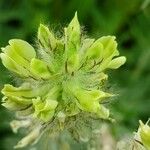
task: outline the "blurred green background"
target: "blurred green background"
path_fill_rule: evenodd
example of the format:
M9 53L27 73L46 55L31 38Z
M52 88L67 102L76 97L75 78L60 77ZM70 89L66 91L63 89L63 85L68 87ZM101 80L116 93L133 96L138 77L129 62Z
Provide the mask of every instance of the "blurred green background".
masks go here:
M111 110L112 115L116 120L116 124L111 125L112 133L118 138L122 137L125 133L131 133L137 129L139 119L146 121L150 115L150 0L85 0L0 0L0 47L6 46L10 38L20 38L32 43L34 43L36 36L38 27L40 23L48 24L54 31L58 30L62 31L63 27L67 25L74 15L75 11L78 11L78 17L83 29L89 36L97 38L103 35L115 35L119 44L118 46L121 54L127 56L127 63L118 70L110 72L110 76L109 81L111 86L109 88L119 95L109 106ZM0 106L0 150L11 150L13 145L17 142L18 136L13 134L9 126L9 122L13 117L13 113L9 112ZM0 89L2 89L4 83L13 83L14 79L0 63Z

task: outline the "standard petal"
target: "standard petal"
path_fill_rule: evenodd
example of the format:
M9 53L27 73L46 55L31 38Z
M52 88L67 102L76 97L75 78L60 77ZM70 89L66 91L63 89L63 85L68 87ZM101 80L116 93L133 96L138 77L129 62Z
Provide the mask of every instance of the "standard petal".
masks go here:
M5 54L11 58L13 60L19 65L23 67L28 68L29 66L29 62L21 56L14 50L16 49L14 49L9 45L7 46L3 49L4 54Z
M36 53L34 49L30 44L23 40L19 39L13 39L9 41L9 43L11 46L20 56L29 61L33 58L36 57Z
M93 59L97 59L101 60L102 58L103 46L100 40L96 40L90 47L87 51L86 56L89 58Z
M107 59L109 57L113 57L118 55L119 53L117 49L117 42L114 40L116 39L115 36L104 36L100 38L99 41L101 41L102 44L104 48L103 53L103 59Z
M38 59L34 58L31 60L30 69L30 70L33 74L34 75L41 78L47 79L51 77L50 70L49 72L48 67L46 63Z
M28 77L29 75L29 74L28 70L25 69L14 61L14 60L5 54L3 53L1 53L0 56L2 60L3 65L8 69L13 72L17 73L19 75L24 77Z

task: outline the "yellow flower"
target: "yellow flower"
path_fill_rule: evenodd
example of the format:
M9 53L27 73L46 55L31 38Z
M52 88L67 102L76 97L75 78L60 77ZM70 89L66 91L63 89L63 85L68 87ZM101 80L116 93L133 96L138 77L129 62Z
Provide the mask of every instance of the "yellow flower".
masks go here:
M138 121L140 122L140 126L138 132L140 136L141 140L143 144L147 150L150 150L150 126L148 125L149 121L145 124L144 125L142 121Z

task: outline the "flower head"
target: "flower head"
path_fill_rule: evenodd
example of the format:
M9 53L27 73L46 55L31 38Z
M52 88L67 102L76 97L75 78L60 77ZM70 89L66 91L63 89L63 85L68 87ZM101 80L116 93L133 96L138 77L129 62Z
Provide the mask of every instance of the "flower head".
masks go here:
M26 121L30 121L33 131L16 146L16 148L23 147L32 142L40 133L39 131L46 127L48 128L50 124L58 122L58 124L65 124L64 128L69 128L67 123L75 116L78 117L83 113L87 116L105 119L109 118L109 110L101 102L114 95L103 90L104 81L106 81L108 76L106 73L106 69L116 69L125 63L126 59L124 56L118 57L119 53L117 49L117 43L114 36L104 36L96 40L88 38L84 38L81 33L80 25L76 13L73 19L68 26L69 27L64 28L64 35L61 37L56 37L53 32L49 30L49 28L41 24L38 30L38 47L36 50L28 43L19 39L14 39L9 41L9 45L2 49L2 53L0 55L3 65L9 70L22 79L22 84L18 87L8 84L5 85L2 91L4 96L2 105L8 109L16 112L19 117L25 117Z

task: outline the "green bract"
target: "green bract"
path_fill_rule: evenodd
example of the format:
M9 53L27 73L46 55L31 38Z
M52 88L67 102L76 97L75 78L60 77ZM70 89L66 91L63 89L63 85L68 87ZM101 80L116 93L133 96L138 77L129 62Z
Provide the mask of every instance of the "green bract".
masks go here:
M3 88L2 92L4 96L2 102L3 106L10 110L16 111L17 116L26 118L25 119L33 130L29 135L19 142L16 148L23 147L33 142L42 132L39 132L38 129L41 130L50 124L55 122L61 125L61 131L62 127L67 128L67 123L75 116L76 118L82 114L99 119L109 119L109 110L104 105L106 99L113 96L113 94L103 90L104 82L108 79L108 75L106 73L107 69L116 69L125 63L126 59L124 56L118 57L119 53L117 49L117 43L114 36L104 36L96 40L88 38L84 38L81 33L81 31L76 12L75 16L69 25L64 30L64 35L60 37L55 36L53 32L47 27L41 24L38 30L38 45L35 49L28 43L19 39L14 39L9 41L9 45L2 49L2 53L0 55L3 65L17 76L22 79L22 84L18 87L7 84ZM20 126L20 123L16 122L17 126L12 126L16 132Z

